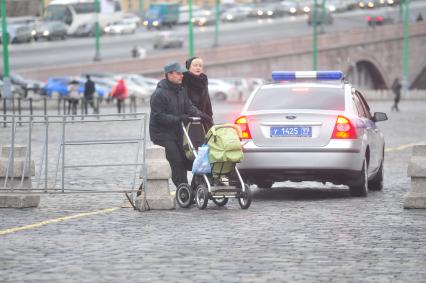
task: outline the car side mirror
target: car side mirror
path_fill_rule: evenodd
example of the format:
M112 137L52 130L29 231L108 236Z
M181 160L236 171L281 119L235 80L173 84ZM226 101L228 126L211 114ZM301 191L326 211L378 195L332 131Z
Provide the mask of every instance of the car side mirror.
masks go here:
M375 112L373 117L373 121L376 122L384 121L388 120L388 118L386 114L387 113L381 112Z

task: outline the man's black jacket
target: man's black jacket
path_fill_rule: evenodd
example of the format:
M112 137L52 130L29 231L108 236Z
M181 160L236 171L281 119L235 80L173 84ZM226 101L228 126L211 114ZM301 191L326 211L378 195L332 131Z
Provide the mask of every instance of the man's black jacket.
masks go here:
M183 134L179 117L184 114L191 116L196 116L198 117L203 114L194 106L192 104L187 95L186 88L172 83L166 79L162 79L158 84L156 89L152 95L150 102L151 110L149 128L151 141L174 140L181 142Z

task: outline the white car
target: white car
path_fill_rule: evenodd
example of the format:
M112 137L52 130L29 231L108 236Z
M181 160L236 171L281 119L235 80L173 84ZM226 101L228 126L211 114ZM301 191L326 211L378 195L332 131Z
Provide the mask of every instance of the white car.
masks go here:
M330 182L349 186L351 196L366 196L369 190L382 190L383 186L384 151L385 145L384 138L376 123L387 119L386 114L381 112L371 114L369 105L360 92L344 80L341 71L324 71L322 72L274 72L272 76L275 82L261 86L250 96L240 116L235 123L241 127L244 159L237 167L245 180L264 188L270 188L274 182L285 181L309 181Z
M208 83L209 94L212 100L217 100L240 101L240 95L238 89L232 84L220 79L210 79L209 78Z
M123 16L123 20L124 20L128 23L134 23L137 27L141 27L142 26L142 22L141 18L137 15L132 13L125 13Z
M134 34L137 28L137 24L136 24L131 20L122 19L122 20L116 22L105 27L104 30L106 34Z

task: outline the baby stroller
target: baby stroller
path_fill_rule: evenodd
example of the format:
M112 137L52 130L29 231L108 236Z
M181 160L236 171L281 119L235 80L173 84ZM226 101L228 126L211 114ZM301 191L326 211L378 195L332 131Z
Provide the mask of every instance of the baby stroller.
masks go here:
M252 195L249 186L245 184L235 164L241 161L242 157L242 152L239 140L240 134L240 130L237 126L230 124L214 125L206 135L200 118L196 117L191 117L187 127L182 123L184 135L184 150L188 159L197 157L197 148L206 142L209 146L209 161L211 164L211 173L207 174L194 174L191 185L184 183L179 185L176 191L176 199L179 206L183 208L189 207L193 203L194 197L196 205L200 209L205 209L208 203L208 200L212 200L217 206L225 206L228 202L229 198L237 198L242 209L248 209L252 200ZM227 140L232 140L234 144L232 150L224 150L223 147Z

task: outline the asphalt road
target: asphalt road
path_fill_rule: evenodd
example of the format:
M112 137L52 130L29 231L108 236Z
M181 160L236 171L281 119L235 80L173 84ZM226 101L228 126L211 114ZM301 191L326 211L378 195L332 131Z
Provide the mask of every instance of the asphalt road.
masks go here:
M352 198L345 186L323 185L311 182L299 183L280 182L269 190L259 190L253 185L254 199L249 210L240 210L238 202L232 201L224 208L217 208L211 202L204 212L194 208L169 211L152 211L141 213L128 208L120 208L125 197L115 194L101 194L43 195L39 208L16 210L3 209L0 214L0 277L3 282L244 282L424 282L426 275L426 210L404 210L402 206L403 196L410 188L410 179L407 175L407 166L411 153L410 144L426 140L423 130L426 126L425 111L426 101L400 101L401 112L390 112L391 101L377 101L369 103L373 111L386 111L390 120L379 124L386 138L384 191L370 192L368 198ZM69 174L71 187L99 189L115 188L113 181L123 177L119 171L114 173L78 170ZM135 128L112 125L99 126L92 122L89 126L90 138L135 133ZM230 122L241 108L240 104L214 103L216 122ZM108 151L100 155L90 153L88 157L111 162ZM81 152L75 155L69 152L70 161L77 161L85 155ZM45 132L35 131L35 139L39 144ZM85 133L84 127L76 127L76 134ZM8 133L1 130L0 136L4 142ZM51 134L52 142L60 138Z
M20 70L53 66L83 63L92 61L95 54L95 40L91 38L70 38L65 41L41 42L34 42L30 44L15 44L9 46L11 70L16 72ZM312 34L312 27L307 25L306 16L288 17L266 20L251 20L239 23L231 23L221 24L218 43L222 46L240 43L245 43L249 44L256 41L269 40ZM111 36L102 36L101 41L101 56L103 60L129 58L131 49L137 45L147 50L147 57L168 52L176 52L176 49L153 50L153 37L161 31L148 31L141 27L135 35ZM393 16L397 21L399 8L384 8L373 10L356 10L335 15L334 23L324 27L324 32L330 32L360 28L367 28L366 17L370 13L383 12ZM214 43L214 25L205 27L196 27L194 31L194 42L195 50L203 48L211 48ZM413 18L420 12L426 16L426 3L422 1L415 1L410 4ZM176 26L171 32L187 39L188 30L186 26ZM185 41L184 49L188 48Z

